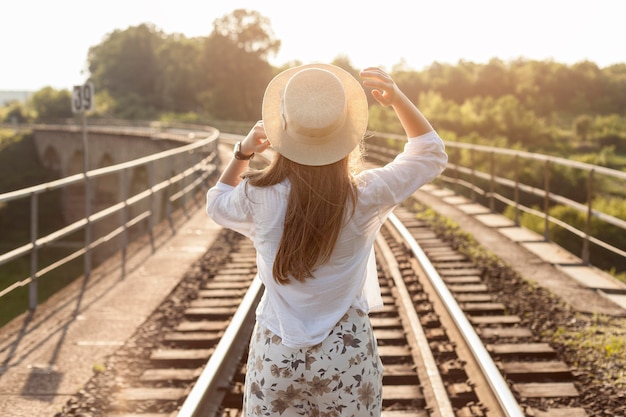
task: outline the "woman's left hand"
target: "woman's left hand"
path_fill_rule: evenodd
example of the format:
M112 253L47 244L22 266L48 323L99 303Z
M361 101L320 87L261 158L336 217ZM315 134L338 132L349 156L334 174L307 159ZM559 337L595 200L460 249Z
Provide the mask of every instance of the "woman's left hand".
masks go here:
M365 87L372 88L372 95L381 105L386 106L394 105L399 94L398 88L393 80L386 72L379 68L375 67L369 67L361 71L360 76L364 79L363 84Z

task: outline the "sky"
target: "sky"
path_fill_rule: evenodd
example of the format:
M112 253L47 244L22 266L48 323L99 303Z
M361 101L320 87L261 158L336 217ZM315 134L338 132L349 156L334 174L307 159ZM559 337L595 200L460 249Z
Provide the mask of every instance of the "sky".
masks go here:
M602 67L626 62L626 23L626 0L532 0L519 1L497 0L307 0L33 0L5 1L0 10L0 91L35 91L47 86L57 89L68 89L87 80L86 60L89 47L102 43L111 32L149 22L167 34L179 33L188 37L207 36L211 33L214 21L238 9L255 10L268 19L274 34L282 43L279 53L270 57L270 63L277 66L295 60L305 63L330 62L339 56L346 56L354 68L380 66L388 70L400 63L411 69L421 70L435 62L455 64L462 60L483 64L495 57L507 62L519 58L554 61L570 65L587 59Z

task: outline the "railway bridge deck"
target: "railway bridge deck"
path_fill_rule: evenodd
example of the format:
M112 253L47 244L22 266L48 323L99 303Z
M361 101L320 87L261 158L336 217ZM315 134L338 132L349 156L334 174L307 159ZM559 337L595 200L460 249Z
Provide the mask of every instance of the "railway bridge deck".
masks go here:
M126 276L122 279L114 258L93 271L87 283L80 279L36 309L34 313L22 315L0 329L0 414L13 417L54 416L105 362L106 357L125 342L171 290L185 273L215 241L220 230L204 213L201 206L196 211L181 219L174 234L168 225L159 233L154 253L148 244L136 243ZM486 208L469 202L443 189L428 185L416 194L416 198L435 211L459 224L485 248L499 257L525 277L530 278L559 296L576 311L626 316L626 286L597 270L583 265L579 259L524 229L515 227L504 217L490 214Z

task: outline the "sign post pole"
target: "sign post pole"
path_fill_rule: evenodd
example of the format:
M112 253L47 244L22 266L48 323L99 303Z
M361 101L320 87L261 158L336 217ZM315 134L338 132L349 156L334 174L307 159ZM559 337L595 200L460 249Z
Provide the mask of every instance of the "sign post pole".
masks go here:
M72 112L81 112L82 124L83 154L83 162L85 217L86 221L85 230L85 239L84 246L85 250L84 265L84 272L85 278L89 277L91 270L91 252L90 247L92 239L92 228L90 219L91 213L91 197L92 191L91 182L88 177L89 163L87 129L86 112L94 109L94 90L93 83L87 81L87 83L73 87L72 106Z

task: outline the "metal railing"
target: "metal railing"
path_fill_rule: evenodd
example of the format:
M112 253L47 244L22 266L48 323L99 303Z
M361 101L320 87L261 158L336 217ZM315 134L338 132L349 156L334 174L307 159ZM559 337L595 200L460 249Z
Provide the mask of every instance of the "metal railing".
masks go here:
M30 242L0 254L0 266L23 257L30 257L30 275L14 282L7 287L0 290L0 299L18 288L29 285L29 309L36 308L38 301L38 280L47 274L79 258L84 257L84 276L90 275L92 253L98 248L115 240L122 253L122 271L125 271L126 251L129 241L129 232L131 228L143 223L153 245L154 241L153 231L154 225L165 217L171 224L174 207L186 208L188 196L195 194L217 170L215 162L218 158L217 148L218 130L210 128L195 132L178 128L175 132L150 129L135 130L135 136L143 135L156 139L170 139L182 143L179 147L130 161L97 169L0 195L0 205L23 199L30 199ZM40 236L40 195L53 190L67 190L72 187L78 187L84 194L85 216L47 235ZM106 176L116 178L120 198L104 207L100 204L97 211L91 212L95 184ZM79 248L47 265L40 265L39 253L43 248L55 246ZM132 172L140 168L147 176L145 186L133 193ZM154 173L156 164L164 164L169 175L163 180L156 182ZM83 242L72 244L62 240L81 232L85 233ZM103 233L92 234L94 224L106 221L108 225ZM128 134L128 128L121 128L124 134ZM161 213L161 218L156 218L156 213ZM109 128L109 133L115 132Z
M37 279L83 256L85 276L90 273L92 251L116 238L121 239L122 264L125 262L125 251L128 244L129 230L140 223L147 223L147 231L153 241L153 225L160 220L155 218L157 195L165 193L165 214L171 223L172 208L198 189L216 169L218 131L209 127L193 133L183 127L171 129L158 128L120 127L121 133L128 134L130 128L136 134L161 139L174 139L186 144L175 149L127 162L74 175L54 181L0 195L0 204L22 199L30 199L30 242L0 254L0 266L22 257L30 257L30 274L0 290L0 299L18 288L29 285L29 308L34 309L37 304ZM514 222L519 225L519 212L525 212L544 219L544 238L549 241L549 226L556 225L576 235L582 242L581 259L590 264L590 245L595 245L619 257L622 261L626 260L626 251L606 241L592 236L590 229L593 218L626 232L626 221L593 207L594 197L598 193L597 178L602 176L617 184L613 188L621 190L626 182L626 173L608 168L540 154L464 143L445 142L450 157L446 171L437 179L457 190L464 189L474 201L480 197L492 211L503 211L502 207L512 207L514 211ZM40 208L39 197L46 192L82 185L85 189L85 216L44 236L39 236L40 222L38 213ZM108 175L119 175L122 198L118 201L91 213L89 201L93 199L93 183ZM551 186L551 178L558 169L574 169L586 184L583 202L561 194ZM38 254L43 248L61 244L63 238L84 231L84 241L77 250L45 266L41 266ZM165 163L183 155L196 155L195 160L165 180L154 183L154 164ZM367 140L367 146L394 155L405 140L404 136L375 134ZM550 208L555 205L563 205L585 215L585 227L581 229L551 215ZM147 173L147 187L131 195L131 171L142 166ZM120 219L117 226L91 240L93 224L115 215ZM531 163L540 164L542 173L531 176L522 175ZM528 201L540 202L541 209ZM132 212L131 207L142 208Z
M590 246L594 245L607 251L620 260L616 266L622 270L626 269L626 250L600 238L592 236L592 219L617 229L621 235L626 229L626 221L594 207L595 196L608 195L624 201L626 192L626 172L558 157L515 150L457 142L446 142L446 149L449 155L449 161L445 171L437 180L457 191L466 194L474 202L480 199L492 212L504 212L507 206L513 210L513 219L516 225L520 224L520 213L525 212L543 220L543 234L545 241L550 240L550 227L555 225L571 233L581 240L580 257L584 263L591 264ZM406 140L405 136L376 133L366 141L368 148L380 151L386 149L390 156L394 156ZM567 207L584 216L584 227L578 227L552 215L550 209L558 205ZM555 184L560 180L569 181L577 186L557 189Z

